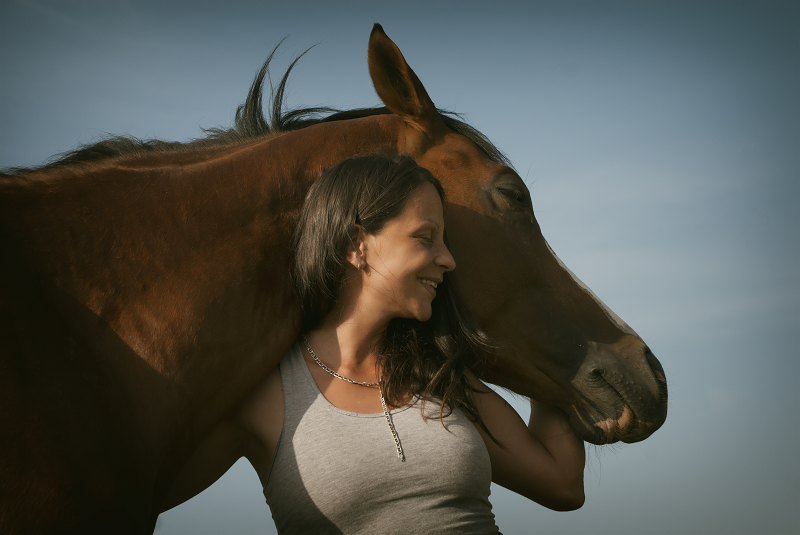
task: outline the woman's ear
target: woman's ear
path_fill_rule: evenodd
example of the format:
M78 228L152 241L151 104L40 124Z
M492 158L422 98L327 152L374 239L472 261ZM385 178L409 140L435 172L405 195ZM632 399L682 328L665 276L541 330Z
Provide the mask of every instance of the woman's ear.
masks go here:
M366 247L365 243L366 233L361 225L356 224L354 230L351 234L350 240L350 244L347 249L346 258L349 263L358 270L360 270L366 267Z

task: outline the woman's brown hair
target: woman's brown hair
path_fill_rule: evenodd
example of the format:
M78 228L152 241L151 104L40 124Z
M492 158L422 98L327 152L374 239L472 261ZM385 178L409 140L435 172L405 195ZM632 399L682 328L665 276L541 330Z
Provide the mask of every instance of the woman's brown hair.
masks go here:
M440 183L430 172L416 164L410 157L357 156L343 161L326 171L309 190L294 238L295 261L294 270L295 287L303 308L303 332L314 329L334 307L349 265L344 257L359 224L366 233L375 235L381 232L386 224L402 212L409 197L425 183L433 185L444 204L444 192ZM492 344L470 315L459 293L454 272L446 272L432 303L432 316L427 322L399 317L391 320L377 351L382 374L380 384L387 402L397 407L406 402L409 393L423 400L423 415L425 401L434 400L441 402L440 418L446 417L455 409L461 410L488 432L476 409L472 388L465 373L467 369L478 370L492 353Z

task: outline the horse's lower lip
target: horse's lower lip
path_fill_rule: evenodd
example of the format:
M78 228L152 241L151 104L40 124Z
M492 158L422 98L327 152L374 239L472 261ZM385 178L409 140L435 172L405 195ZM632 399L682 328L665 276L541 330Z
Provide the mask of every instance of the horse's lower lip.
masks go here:
M620 441L627 443L642 441L658 428L650 429L653 425L641 421L635 409L635 404L632 406L621 392L602 375L595 376L605 385L600 390L605 393L603 402L599 405L593 404L596 410L580 410L573 406L579 422L578 427L574 427L583 440L598 445L614 443ZM606 406L598 412L601 404ZM600 402L600 398L596 398L595 403Z
M624 438L636 421L636 418L629 405L625 404L623 408L623 415L618 419L609 418L605 420L597 422L594 425L602 430L609 442Z
M605 445L617 442L632 443L641 441L648 437L656 429L647 429L652 424L642 423L635 414L629 405L623 404L622 413L618 418L610 417L603 420L593 420L585 414L582 416L577 412L577 421L573 421L573 428L578 436L585 441L597 445Z

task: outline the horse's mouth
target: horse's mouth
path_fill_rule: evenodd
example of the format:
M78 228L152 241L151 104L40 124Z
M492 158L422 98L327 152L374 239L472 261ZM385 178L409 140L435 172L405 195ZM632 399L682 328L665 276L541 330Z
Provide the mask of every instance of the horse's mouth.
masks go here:
M594 426L599 428L602 430L609 442L612 442L623 439L628 430L632 425L635 419L633 412L626 403L623 408L623 415L618 419L609 418L595 423Z
M617 418L608 418L595 422L593 425L601 430L609 443L615 442L619 440L625 441L626 436L630 434L638 420L630 405L620 391L612 384L608 380L602 373L600 377L605 386L604 391L615 397L615 405L622 404L622 414Z
M593 408L573 406L574 413L580 422L581 431L579 435L583 440L597 445L608 444L620 441L627 443L639 442L647 438L661 426L654 423L642 420L637 413L636 407L631 405L621 392L601 375L597 378L602 380L603 388L599 389L601 393L593 401Z

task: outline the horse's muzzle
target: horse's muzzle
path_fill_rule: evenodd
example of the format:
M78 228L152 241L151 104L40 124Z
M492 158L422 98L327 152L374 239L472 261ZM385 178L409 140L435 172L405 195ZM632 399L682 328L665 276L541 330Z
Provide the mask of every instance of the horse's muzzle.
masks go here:
M661 427L667 416L667 382L662 366L646 345L642 344L632 355L630 351L621 354L610 348L595 347L596 351L590 351L588 357L573 381L573 385L580 394L577 402L573 404L570 418L573 428L581 439L594 444L609 444L619 441L630 443L644 440Z

